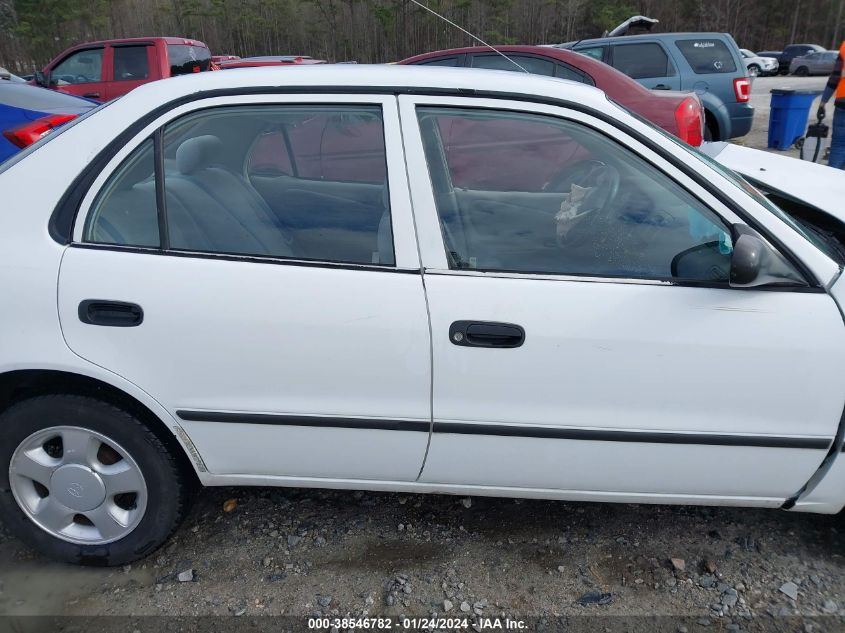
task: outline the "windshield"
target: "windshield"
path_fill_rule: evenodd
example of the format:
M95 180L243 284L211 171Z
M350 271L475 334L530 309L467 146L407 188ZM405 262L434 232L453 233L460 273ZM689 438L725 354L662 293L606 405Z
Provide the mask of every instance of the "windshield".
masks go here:
M0 175L36 150L65 132L88 117L115 102L117 99L104 103L87 111L81 115L57 128L53 131L10 157L5 161L0 163Z
M635 118L648 126L658 134L686 152L696 159L703 162L721 174L737 187L750 196L759 204L765 208L831 259L837 262L842 260L838 250L826 239L815 232L807 230L807 228L771 201L741 175L725 166L698 149L684 142L635 113L626 110Z

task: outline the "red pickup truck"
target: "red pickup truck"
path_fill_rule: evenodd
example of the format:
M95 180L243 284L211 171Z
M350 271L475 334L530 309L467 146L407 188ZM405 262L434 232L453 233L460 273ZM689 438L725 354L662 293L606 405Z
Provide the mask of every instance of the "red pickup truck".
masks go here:
M84 43L66 50L49 63L42 71L36 72L34 82L41 86L99 101L107 101L123 95L141 84L173 76L210 70L211 53L204 43L194 40L171 37L117 39Z

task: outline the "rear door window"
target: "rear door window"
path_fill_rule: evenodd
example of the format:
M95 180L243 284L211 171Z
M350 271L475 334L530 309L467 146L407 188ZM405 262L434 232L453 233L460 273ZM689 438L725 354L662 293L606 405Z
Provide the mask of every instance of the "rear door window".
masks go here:
M503 56L498 54L473 55L471 63L473 68L513 71L522 71L514 62L532 74L551 76L555 76L555 65L552 61L537 57L514 55Z
M670 67L669 57L661 45L653 42L616 45L613 50L613 66L625 74L634 79L657 78L673 76L675 71Z
M459 57L454 56L452 57L442 58L431 60L422 61L417 63L417 65L442 66L443 67L456 67L460 66Z
M737 69L734 57L728 47L722 40L702 38L704 39L677 40L676 44L678 48L696 74L709 74L734 73Z
M557 63L555 69L555 77L559 78L583 83L594 86L595 84L594 80L588 75L566 64L561 63Z
M175 45L169 44L167 48L170 65L170 72L171 76L176 76L209 70L211 56L208 48L190 45L183 45L179 44Z
M149 71L148 48L145 44L144 46L117 46L113 47L114 80L119 81L143 80L149 78Z
M594 46L575 50L579 53L600 61L603 61L606 47L602 46Z

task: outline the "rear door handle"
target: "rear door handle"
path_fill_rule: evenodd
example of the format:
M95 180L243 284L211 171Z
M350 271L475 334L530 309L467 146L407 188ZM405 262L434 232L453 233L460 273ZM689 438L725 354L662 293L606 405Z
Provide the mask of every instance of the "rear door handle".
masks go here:
M495 348L513 348L520 347L525 341L525 331L521 326L507 323L476 321L456 321L450 326L449 336L452 343L459 346Z
M86 324L110 327L132 327L139 326L143 321L143 311L140 305L132 303L117 301L90 299L82 301L79 305L78 312L79 320Z
M101 93L97 92L89 92L91 93L86 93L82 95L83 97L88 98L99 98Z
M658 84L654 86L653 85L653 89L658 90L669 90L672 88L668 85L664 84Z

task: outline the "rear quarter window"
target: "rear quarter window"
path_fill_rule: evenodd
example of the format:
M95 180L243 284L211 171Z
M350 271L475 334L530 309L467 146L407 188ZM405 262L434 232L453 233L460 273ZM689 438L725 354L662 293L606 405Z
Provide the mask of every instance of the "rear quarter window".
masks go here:
M208 48L190 45L174 44L168 44L167 49L170 66L170 72L171 76L176 76L209 70L211 56Z
M677 40L676 44L678 48L696 74L711 74L734 73L737 69L733 54L726 44L722 40L702 38L703 39Z

